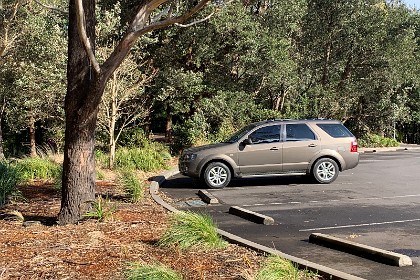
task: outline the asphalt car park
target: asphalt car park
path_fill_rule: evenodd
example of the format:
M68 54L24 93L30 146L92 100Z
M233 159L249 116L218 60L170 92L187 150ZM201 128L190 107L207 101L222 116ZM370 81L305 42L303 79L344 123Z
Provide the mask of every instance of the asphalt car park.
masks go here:
M309 178L303 177L286 176L263 178L241 179L235 180L225 189L207 189L220 203L209 205L201 201L197 195L198 191L206 187L189 178L178 175L170 178L162 185L161 190L170 197L177 208L210 213L221 229L283 252L301 258L367 279L420 279L420 150L409 150L379 153L366 153L361 155L359 166L354 169L343 172L334 183L328 185L314 184ZM317 245L308 242L309 235L316 232L323 233L355 242L407 255L413 260L413 266L396 267ZM274 225L260 225L229 213L230 206L237 206L266 215L274 219Z

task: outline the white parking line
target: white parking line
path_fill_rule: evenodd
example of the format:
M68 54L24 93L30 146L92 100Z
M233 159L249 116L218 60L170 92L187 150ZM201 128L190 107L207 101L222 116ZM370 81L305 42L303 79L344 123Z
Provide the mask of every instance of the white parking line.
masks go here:
M420 221L420 219L412 219L410 220L391 221L387 222L367 223L363 224L345 225L341 226L323 227L319 228L303 229L299 230L299 232L317 231L324 230L333 229L350 228L357 227L370 226L379 225L390 224L403 223Z
M305 202L294 201L290 202L276 202L264 204L260 203L256 204L250 204L242 205L242 207L266 206L275 205L294 205L308 203L313 203L311 204L320 203L343 202L355 201L372 200L392 199L401 198L405 198L420 197L420 194L414 194L410 195L402 195L394 196L376 197L356 198L352 198L340 200L334 199L331 200L317 201L316 200Z

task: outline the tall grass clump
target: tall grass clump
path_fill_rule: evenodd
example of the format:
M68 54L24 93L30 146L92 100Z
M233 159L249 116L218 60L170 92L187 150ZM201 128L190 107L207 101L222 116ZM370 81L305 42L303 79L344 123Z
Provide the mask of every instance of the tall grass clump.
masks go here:
M23 181L27 181L36 179L51 180L57 183L61 181L62 166L48 159L40 158L39 157L33 158L24 158L19 160L15 163L15 167L19 172L20 177Z
M149 265L145 265L137 263L131 264L129 269L126 273L127 277L126 280L181 280L183 279L181 275L175 271L167 267L160 264Z
M119 173L119 180L123 186L126 192L129 196L130 200L132 203L136 203L142 200L144 196L145 188L145 184L137 177L135 172L130 170L120 170Z
M170 159L169 153L159 148L158 149L158 145L150 145L150 146L139 148L119 148L116 152L115 166L118 168L125 169L148 171L155 171L167 167L166 161Z
M295 280L318 279L316 274L305 270L303 271L299 270L292 262L285 259L279 256L273 255L269 255L260 270L256 274L254 277L250 276L246 276L246 279L251 280Z
M223 248L227 246L227 242L222 239L217 232L216 226L210 216L187 211L183 213L182 211L171 214L169 222L169 227L158 243L162 246L177 246L182 249L197 248L208 249Z
M0 206L4 205L8 196L13 194L16 190L16 185L20 182L20 178L16 168L4 161L0 161Z

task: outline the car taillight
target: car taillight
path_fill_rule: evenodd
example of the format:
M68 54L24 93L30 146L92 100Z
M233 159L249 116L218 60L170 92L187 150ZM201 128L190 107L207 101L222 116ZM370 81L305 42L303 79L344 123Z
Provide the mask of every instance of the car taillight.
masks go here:
M358 150L357 141L356 139L352 141L351 144L350 152L357 152Z

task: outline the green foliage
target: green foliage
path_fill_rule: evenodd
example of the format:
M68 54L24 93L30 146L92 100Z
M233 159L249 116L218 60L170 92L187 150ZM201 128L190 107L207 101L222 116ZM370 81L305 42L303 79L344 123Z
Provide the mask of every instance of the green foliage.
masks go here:
M146 147L150 146L151 142L147 135L145 133L141 128L134 128L125 131L122 133L119 139L119 145L122 147L132 148L135 147Z
M372 147L397 147L401 144L398 141L391 138L379 136L379 135L369 133L359 139L358 140L358 145L361 147L367 147L365 148Z
M148 265L137 263L132 263L129 269L126 273L126 279L129 280L181 280L183 279L181 275L171 269L160 264Z
M291 262L287 260L275 255L270 255L272 256L268 256L265 262L262 267L257 273L254 277L246 277L250 280L294 280L311 279L315 278L318 279L316 274L306 271L301 271Z
M0 161L0 207L6 203L6 199L7 199L9 195L11 195L16 192L16 187L19 182L20 182L20 178L19 173L15 167L8 163L4 161Z
M103 199L102 196L99 196L96 201L92 201L92 210L89 211L83 215L84 217L98 220L98 222L109 220L113 215L116 210L116 206L114 205L110 205L110 201L106 199Z
M95 160L97 165L101 168L107 168L108 166L109 159L109 155L105 154L102 150L98 149L95 149Z
M186 120L183 124L175 125L173 131L174 141L171 146L171 150L173 154L177 154L181 150L186 147L194 146L198 143L202 143L207 141L207 138L209 126L205 117L203 114L196 113L191 119Z
M21 180L25 181L37 179L51 180L57 183L61 182L62 166L48 159L41 158L37 157L35 158L31 158L27 157L19 160L15 164L15 168L19 171L19 175Z
M142 200L143 199L146 186L145 186L144 182L140 181L138 177L136 175L134 171L130 170L120 170L119 173L119 180L122 184L125 190L128 194L132 203L136 203Z
M160 246L177 246L182 249L194 248L203 249L207 249L222 248L227 246L227 243L218 235L216 227L210 216L186 211L188 212L181 212L173 213L170 217L170 226L164 234L159 242Z

